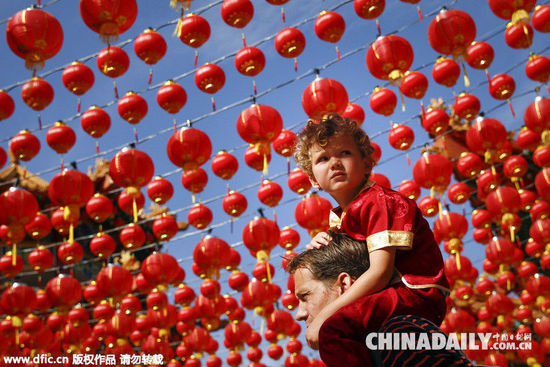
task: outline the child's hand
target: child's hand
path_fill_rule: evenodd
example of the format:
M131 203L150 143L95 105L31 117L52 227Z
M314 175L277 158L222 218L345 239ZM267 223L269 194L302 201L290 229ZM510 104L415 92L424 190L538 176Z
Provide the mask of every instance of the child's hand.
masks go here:
M320 248L329 244L332 239L332 237L326 232L320 232L317 234L312 238L310 243L306 245L306 249L309 250L315 248Z

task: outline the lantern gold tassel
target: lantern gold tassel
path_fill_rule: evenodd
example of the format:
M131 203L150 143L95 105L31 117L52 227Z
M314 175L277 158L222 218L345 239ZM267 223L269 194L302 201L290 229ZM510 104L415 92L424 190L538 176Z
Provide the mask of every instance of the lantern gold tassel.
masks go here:
M457 251L455 253L455 258L457 266L457 269L460 270L461 270L460 253L461 252Z
M470 82L467 73L466 68L463 62L461 62L462 70L463 70L464 82L465 87L469 87L470 86Z
M270 269L269 262L266 266L267 277L268 283L272 283L272 279Z
M17 245L14 243L12 246L12 266L14 266L16 265L17 249Z
M182 7L181 11L180 18L179 18L175 29L173 33L173 36L177 36L179 38L181 35L183 23L184 10Z

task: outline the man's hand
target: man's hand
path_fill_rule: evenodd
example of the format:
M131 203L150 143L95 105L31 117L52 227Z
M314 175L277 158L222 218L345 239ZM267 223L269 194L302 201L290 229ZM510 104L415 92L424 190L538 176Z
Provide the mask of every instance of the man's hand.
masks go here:
M309 250L315 248L320 248L329 244L332 239L332 237L326 232L320 232L317 234L312 238L310 243L306 245L306 249Z

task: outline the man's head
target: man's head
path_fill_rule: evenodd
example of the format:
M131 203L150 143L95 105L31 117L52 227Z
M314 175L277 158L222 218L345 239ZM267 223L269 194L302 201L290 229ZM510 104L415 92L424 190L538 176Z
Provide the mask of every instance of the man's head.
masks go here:
M336 114L330 114L319 122L309 121L304 128L299 134L296 149L294 156L296 161L310 178L314 178L312 159L312 149L321 148L325 148L333 137L346 136L351 138L350 142L354 142L357 149L361 157L365 160L367 174L372 169L374 162L372 155L374 151L370 143L370 139L367 135L355 121L348 118L344 118Z
M294 275L295 293L299 301L299 306L295 319L306 321L307 327L322 309L326 305L338 297L348 289L355 280L369 268L369 262L368 251L365 243L353 240L345 235L337 233L331 233L332 239L331 243L318 249L313 249L303 252L292 259L287 266L287 271Z

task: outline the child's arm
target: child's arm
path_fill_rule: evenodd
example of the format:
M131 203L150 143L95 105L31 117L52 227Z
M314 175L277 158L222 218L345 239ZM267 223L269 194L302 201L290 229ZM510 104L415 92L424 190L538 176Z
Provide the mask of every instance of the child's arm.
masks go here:
M329 233L325 232L319 232L312 238L310 243L306 245L306 250L310 250L314 248L320 248L329 244L332 239L332 238Z
M369 252L370 263L370 267L352 284L350 288L333 301L325 306L315 318L308 328L306 334L306 338L310 346L315 349L318 348L318 336L319 330L324 321L341 308L352 303L362 297L376 292L386 287L393 276L394 271L395 247L386 247Z

